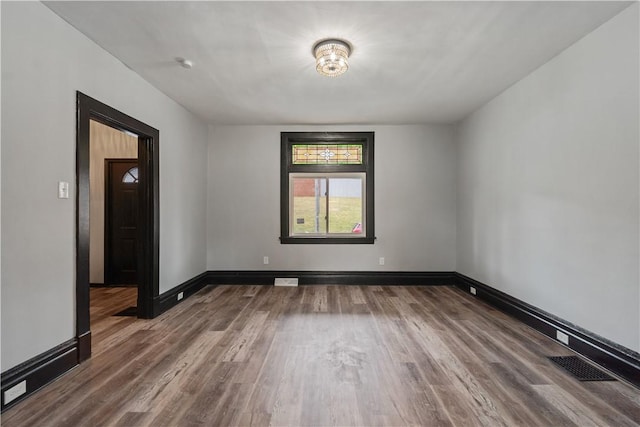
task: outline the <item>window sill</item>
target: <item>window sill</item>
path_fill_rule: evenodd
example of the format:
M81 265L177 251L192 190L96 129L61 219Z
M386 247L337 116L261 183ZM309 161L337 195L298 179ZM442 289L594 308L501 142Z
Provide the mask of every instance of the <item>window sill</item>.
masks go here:
M285 237L280 237L281 244L374 244L376 237L356 237L358 238L351 237L347 238L333 237L294 237L289 236Z

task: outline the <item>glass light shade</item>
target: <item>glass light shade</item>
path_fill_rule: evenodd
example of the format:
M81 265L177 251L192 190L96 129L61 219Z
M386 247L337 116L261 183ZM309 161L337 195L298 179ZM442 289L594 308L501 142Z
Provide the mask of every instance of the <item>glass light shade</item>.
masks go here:
M350 48L348 44L340 40L326 40L321 42L320 42L314 47L314 51L316 60L316 68L317 72L324 76L335 77L340 75L347 71L349 67L348 60L350 53Z

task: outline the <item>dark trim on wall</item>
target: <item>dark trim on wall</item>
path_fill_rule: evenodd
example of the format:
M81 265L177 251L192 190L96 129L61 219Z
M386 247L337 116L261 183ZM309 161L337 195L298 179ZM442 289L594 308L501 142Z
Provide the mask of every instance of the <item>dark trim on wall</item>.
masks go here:
M112 285L101 283L91 283L89 284L91 288L120 288L127 287L125 288L133 287L137 288L137 285L133 284L118 284Z
M2 402L1 411L3 412L17 403L21 401L74 367L78 365L78 342L75 338L53 348L1 374L1 390ZM5 405L5 392L23 381L26 381L26 392L20 396Z
M569 343L567 347L627 381L636 387L640 388L640 354L617 344L535 307L487 285L457 272L455 286L466 292L470 292L470 287L474 287L476 291L476 297L503 311L536 330L562 344L556 337L556 331L561 331L569 336Z
M163 313L183 301L190 296L202 289L206 285L210 283L207 281L208 275L207 271L163 293L156 298L155 303L158 308L158 314ZM178 293L183 293L182 298L178 300Z
M83 334L77 337L78 349L78 364L90 358L91 354L91 331L88 331Z
M94 120L110 127L138 135L139 188L138 267L138 318L153 318L159 314L154 302L159 292L159 131L121 112L82 93L76 92L76 132L77 157L76 162L76 339L86 345L80 355L80 362L90 356L89 275L89 210L90 120Z
M394 272L384 271L380 272L370 271L274 271L267 270L259 271L246 271L207 271L207 284L256 284L273 285L275 278L299 278L299 285L326 284L355 285L424 285L428 286L439 285L454 285L456 272Z
M375 132L281 132L280 197L280 221L281 225L280 244L375 244L374 177L374 146ZM365 235L358 237L341 237L337 235L329 235L313 237L299 236L291 236L289 228L290 217L289 196L290 174L296 172L320 174L341 172L342 173L357 172L366 174L365 201ZM294 144L320 145L325 144L343 144L350 143L363 144L363 164L333 165L305 165L293 164L292 153L292 148Z

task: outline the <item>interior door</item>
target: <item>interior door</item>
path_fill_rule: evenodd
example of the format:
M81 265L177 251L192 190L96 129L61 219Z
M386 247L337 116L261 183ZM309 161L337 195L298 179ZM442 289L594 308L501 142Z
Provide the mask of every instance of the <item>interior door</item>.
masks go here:
M105 285L128 285L137 284L138 278L137 258L138 212L138 166L137 159L105 159L105 252Z

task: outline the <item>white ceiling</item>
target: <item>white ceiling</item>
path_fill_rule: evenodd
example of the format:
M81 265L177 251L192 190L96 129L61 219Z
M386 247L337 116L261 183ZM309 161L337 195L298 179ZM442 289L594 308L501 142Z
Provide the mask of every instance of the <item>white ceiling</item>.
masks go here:
M389 124L454 122L458 121L628 6L630 2L603 1L509 2L331 2L317 1L295 2L256 2L166 1L116 2L71 1L67 2L45 2L48 7L167 95L209 123L218 124ZM349 72L337 78L327 78L316 73L312 51L314 43L325 38L343 38L353 45ZM174 61L177 56L194 61L194 69L186 70Z

